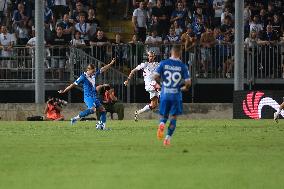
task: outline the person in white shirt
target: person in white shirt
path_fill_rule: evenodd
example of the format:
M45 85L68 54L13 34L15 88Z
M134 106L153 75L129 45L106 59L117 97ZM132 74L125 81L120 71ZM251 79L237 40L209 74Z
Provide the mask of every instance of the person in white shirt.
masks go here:
M262 24L259 23L259 17L256 15L255 15L252 22L248 25L250 25L250 32L254 31L258 33L263 30L263 28Z
M145 44L149 46L148 49L148 51L153 51L156 55L160 56L160 46L162 43L163 42L161 37L159 36L157 36L157 32L158 31L154 30L150 33L152 34L146 38Z
M76 23L75 26L75 30L80 32L81 34L81 38L87 41L91 38L89 37L90 35L91 28L89 23L86 23L85 18L85 14L80 14L79 17L79 23Z
M133 13L132 21L134 25L136 33L137 33L138 39L140 41L144 42L146 38L146 28L147 14L145 10L144 9L144 2L140 2L139 7L140 8L135 9Z
M221 17L222 11L224 7L225 1L223 0L214 0L213 3L213 8L215 12L214 26L215 25L217 26L221 24Z
M1 53L1 57L10 57L12 54L13 44L15 39L14 38L12 34L8 33L7 28L6 26L2 26L1 29L2 33L0 35L0 49L2 50Z
M9 71L4 69L11 68L11 61L13 48L14 40L15 40L12 34L8 33L6 25L1 27L2 32L0 35L0 48L1 52L0 56L2 60L0 60L0 78L2 78L6 79L6 77L9 77Z
M143 73L145 85L145 89L150 95L150 100L151 100L150 104L148 104L143 108L139 110L135 111L135 115L134 117L135 121L138 121L138 115L142 113L150 110L154 110L158 105L158 103L160 92L160 87L158 83L153 79L153 74L159 64L159 62L155 62L155 58L156 56L154 52L150 51L149 53L148 51L148 62L145 62L140 64L135 68L131 71L126 81L124 81L124 85L127 86L129 82L136 71L143 70Z
M71 40L70 43L72 46L80 47L81 46L85 46L86 45L83 39L81 39L81 33L78 31L76 31L74 37L75 38Z

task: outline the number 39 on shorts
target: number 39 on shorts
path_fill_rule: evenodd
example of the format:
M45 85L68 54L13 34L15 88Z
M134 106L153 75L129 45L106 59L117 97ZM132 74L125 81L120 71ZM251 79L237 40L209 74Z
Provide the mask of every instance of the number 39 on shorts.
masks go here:
M165 78L163 82L163 85L166 87L172 86L170 87L176 87L179 83L181 79L182 79L181 74L180 72L175 72L165 71L164 74Z

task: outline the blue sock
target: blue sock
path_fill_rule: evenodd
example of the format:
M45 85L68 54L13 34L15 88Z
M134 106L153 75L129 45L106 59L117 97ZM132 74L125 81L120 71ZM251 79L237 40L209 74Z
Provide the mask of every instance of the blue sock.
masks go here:
M176 119L171 119L170 122L170 126L169 124L167 135L172 136L175 130L176 126Z
M164 117L162 118L160 118L160 123L162 123L166 124L168 118Z
M94 110L92 109L87 109L79 113L79 116L80 118L85 117L89 115L94 113Z
M103 123L107 122L106 121L106 111L103 111L99 113L101 114L100 117L100 121Z

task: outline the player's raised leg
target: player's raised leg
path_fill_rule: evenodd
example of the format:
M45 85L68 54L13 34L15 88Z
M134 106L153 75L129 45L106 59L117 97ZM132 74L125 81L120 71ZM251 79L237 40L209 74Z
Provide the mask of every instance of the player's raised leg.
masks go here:
M138 121L138 115L144 112L146 112L150 110L154 110L158 105L158 95L153 95L151 99L151 100L150 104L145 105L142 109L135 111L135 115L134 117L135 121ZM151 92L154 93L156 94L156 92ZM151 98L151 94L150 92L150 96Z
M89 115L94 113L95 112L94 101L92 98L86 98L85 101L86 106L87 104L88 109L85 110L80 112L79 114L71 119L71 125L75 124L77 121L78 120Z

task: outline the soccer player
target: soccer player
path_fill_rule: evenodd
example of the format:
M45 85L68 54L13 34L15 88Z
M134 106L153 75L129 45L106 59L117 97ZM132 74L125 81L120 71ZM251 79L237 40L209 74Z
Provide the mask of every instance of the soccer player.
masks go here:
M57 91L61 94L65 93L70 90L77 85L81 84L83 85L84 95L84 101L87 106L87 109L81 112L77 116L72 118L71 121L72 126L78 119L82 118L94 113L96 111L94 110L100 111L100 120L96 125L98 130L99 129L103 130L105 129L106 117L106 111L105 109L100 102L100 101L96 96L96 90L95 81L96 77L107 70L115 63L116 59L112 59L110 63L98 70L97 71L95 67L93 64L89 64L86 71L73 83L67 87L63 90Z
M276 110L278 111L274 113L274 119L278 124L278 120L280 112L284 109L284 103L283 101L281 105L280 105L278 110ZM284 101L284 96L283 99Z
M148 62L145 62L140 64L135 68L131 71L126 81L124 81L124 85L127 86L134 73L140 70L143 70L143 73L145 85L145 89L150 95L150 100L151 100L150 104L148 104L143 108L139 110L135 111L135 115L134 117L135 121L138 121L138 115L144 112L155 109L157 107L159 98L159 89L160 87L153 78L153 73L156 69L159 64L159 62L155 62L155 52L153 51L149 51L148 54Z
M177 117L178 115L182 114L182 91L188 91L190 86L191 86L191 82L188 69L186 65L180 60L181 54L181 46L174 45L171 50L171 56L169 59L161 61L159 65L154 74L154 78L159 84L162 78L162 85L161 83L162 88L160 96L160 104L159 108L160 114L160 122L157 133L157 138L161 140L164 136L164 130L166 122L170 117L170 121L168 129L167 134L163 142L164 146L169 146L171 138L174 132L176 127ZM182 85L184 81L184 85Z

